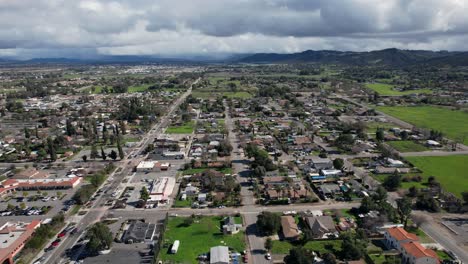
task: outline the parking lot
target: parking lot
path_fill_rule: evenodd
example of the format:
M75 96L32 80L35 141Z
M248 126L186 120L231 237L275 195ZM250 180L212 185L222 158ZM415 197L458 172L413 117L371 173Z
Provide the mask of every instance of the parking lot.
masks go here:
M64 190L36 191L17 192L16 196L14 197L3 198L0 203L0 217L15 216L29 216L33 217L41 215L52 217L65 207L64 202L71 199L76 189L66 189Z

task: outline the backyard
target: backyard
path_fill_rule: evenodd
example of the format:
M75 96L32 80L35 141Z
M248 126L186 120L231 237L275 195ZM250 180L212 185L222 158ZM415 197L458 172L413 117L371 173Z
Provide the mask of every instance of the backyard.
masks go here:
M196 218L194 223L185 226L184 220L187 218L182 217L170 218L164 237L165 241L165 247L161 248L160 259L165 262L190 263L198 263L197 258L200 254L204 254L209 252L211 247L222 245L228 246L238 252L242 252L246 248L243 231L233 235L223 235L222 231L220 230L223 217L218 216L206 217ZM172 243L176 240L180 240L180 246L176 254L170 254L170 250ZM241 223L241 217L236 217L236 222Z
M377 107L378 110L412 124L421 128L431 129L440 131L449 138L462 142L463 139L464 144L468 144L468 113L461 111L453 110L445 108L432 106L419 106L415 107L399 106L393 107Z

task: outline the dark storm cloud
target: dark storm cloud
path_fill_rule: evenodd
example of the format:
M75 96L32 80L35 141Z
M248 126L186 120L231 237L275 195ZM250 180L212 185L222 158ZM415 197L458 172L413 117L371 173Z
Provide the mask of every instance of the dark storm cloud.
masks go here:
M47 0L0 0L0 55L15 53L19 55L47 54L62 53L78 54L95 52L109 54L170 54L228 52L292 52L310 49L366 50L391 47L408 48L467 50L464 44L468 39L468 0L256 0Z

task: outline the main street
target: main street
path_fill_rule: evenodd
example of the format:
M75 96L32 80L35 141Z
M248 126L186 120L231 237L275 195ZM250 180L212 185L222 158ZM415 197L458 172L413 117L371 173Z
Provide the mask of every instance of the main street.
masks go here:
M131 171L135 163L135 157L138 156L136 160L137 162L143 159L142 154L155 137L159 136L168 125L172 116L179 107L192 92L192 86L198 82L201 79L199 78L193 82L185 93L172 104L168 111L152 129L146 134L142 140L142 142L121 161L117 163L116 162L117 168L109 177L105 184L100 189L105 190L104 194L97 198L90 210L83 217L78 217L77 226L79 230L83 231L88 227L102 218L106 213L109 207L104 207L102 206L105 201L110 198L110 193L118 188L122 181ZM43 263L60 263L63 259L65 250L72 247L78 241L81 236L67 236L53 252Z

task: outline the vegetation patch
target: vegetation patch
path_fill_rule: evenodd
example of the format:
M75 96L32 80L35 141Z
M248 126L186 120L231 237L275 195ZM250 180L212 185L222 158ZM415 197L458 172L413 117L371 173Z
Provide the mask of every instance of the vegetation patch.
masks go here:
M407 157L406 159L419 169L422 170L423 182L430 176L434 176L445 190L451 192L458 197L461 197L461 193L468 190L468 174L465 173L468 171L468 156L464 155L457 155L453 156L429 157Z
M430 149L421 144L417 143L413 141L407 140L409 141L390 141L386 143L396 150L400 152L420 152L429 150Z
M454 140L468 144L468 113L461 111L454 110L433 106L420 106L416 107L398 106L393 107L377 107L377 110L396 117L402 120L413 124L418 127L436 130L443 132L448 137Z
M171 126L166 129L166 133L171 134L190 134L192 133L194 129L195 123L194 121L190 121L180 125L175 125Z
M243 231L233 235L224 235L221 230L221 224L224 217L216 216L213 217L196 217L191 220L186 220L192 218L177 217L169 220L165 234L164 244L159 257L163 262L180 263L198 263L197 258L200 254L205 254L209 252L211 247L222 245L228 246L238 252L242 252L246 248ZM180 240L180 245L177 254L171 254L170 251L171 247L175 240ZM237 221L241 220L239 216L236 220Z
M336 254L341 251L342 245L342 240L317 240L315 241L311 241L307 242L304 246L305 249L308 249L316 252L320 252L321 254L326 253L331 253ZM288 254L289 252L294 246L292 243L285 241L273 241L273 245L271 251L274 254Z
M414 94L430 94L433 92L429 89L421 89L409 90L403 91L395 90L393 85L381 83L369 83L365 85L367 86L366 87L376 92L380 95L385 96L400 96Z

